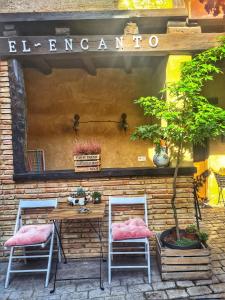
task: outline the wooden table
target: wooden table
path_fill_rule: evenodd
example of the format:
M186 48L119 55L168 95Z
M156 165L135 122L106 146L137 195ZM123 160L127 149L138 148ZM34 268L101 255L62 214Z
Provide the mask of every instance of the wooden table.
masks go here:
M57 279L58 261L57 259L54 277L54 282L53 289L49 292L52 293L55 291L55 286L57 281L70 280L94 279L100 279L100 289L104 290L102 283L102 266L103 254L102 235L101 224L104 217L105 211L105 203L95 204L88 204L84 206L80 206L78 205L72 206L67 203L60 203L58 207L54 209L47 215L47 219L51 220L53 222L58 239L60 248L63 254L64 258L64 263L68 263L63 249L62 243L61 228L62 221L69 220L86 220L96 234L99 240L100 246L99 258L100 276L98 277L93 277L71 278ZM90 209L88 213L83 213L79 212L79 208L86 208ZM93 221L98 223L97 229L92 223ZM57 223L61 224L58 229Z
M46 217L50 220L56 220L60 221L65 220L84 220L90 219L88 220L99 219L103 219L105 212L105 203L95 204L88 204L84 206L80 206L78 205L72 206L66 203L60 203L58 207L52 210ZM90 210L89 213L80 213L79 210L80 207L88 208Z

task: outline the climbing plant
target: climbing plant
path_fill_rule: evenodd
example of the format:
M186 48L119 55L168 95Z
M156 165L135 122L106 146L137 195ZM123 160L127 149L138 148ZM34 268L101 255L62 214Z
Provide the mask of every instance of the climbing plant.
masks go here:
M134 101L144 110L144 115L153 117L159 121L158 123L151 123L137 127L131 138L134 140L139 139L150 140L159 147L161 138L166 140L169 146L174 148L175 168L173 179L173 193L171 201L176 228L177 237L179 240L179 225L176 206L176 187L177 177L183 151L187 145L194 144L203 144L207 138L214 138L221 134L225 134L225 110L210 104L208 100L201 94L203 86L207 81L212 80L216 74L220 74L223 72L217 63L225 59L225 37L218 46L207 50L197 55L190 61L183 64L181 71L181 76L179 81L168 85L164 90L160 91L162 97L157 98L153 96L146 97L142 97ZM169 102L163 96L168 93L171 99Z

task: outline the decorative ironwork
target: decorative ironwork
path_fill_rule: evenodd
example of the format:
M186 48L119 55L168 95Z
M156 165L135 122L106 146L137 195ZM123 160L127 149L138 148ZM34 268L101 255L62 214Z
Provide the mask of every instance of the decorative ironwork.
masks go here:
M94 120L84 121L80 121L80 116L78 114L74 114L73 121L73 128L75 132L76 133L77 133L79 129L79 125L82 123L116 123L118 124L118 128L125 131L128 129L127 115L126 113L122 113L119 121L107 120Z
M194 188L194 201L195 213L196 223L198 230L200 230L199 221L199 220L201 221L202 219L200 205L201 203L203 207L208 201L208 198L206 197L200 197L199 194L199 189L205 184L206 180L210 173L209 169L208 171L207 169L206 171L196 177L193 182Z
M217 173L214 170L214 174L218 185L219 190L218 201L218 205L221 201L225 206L225 199L223 193L224 188L225 190L225 175L224 175Z
M194 188L196 191L197 195L197 199L200 205L201 204L203 206L208 202L208 198L206 197L200 197L199 195L199 191L201 187L205 184L208 176L209 176L210 172L211 171L207 170L205 171L201 174L197 176L196 177L194 180Z

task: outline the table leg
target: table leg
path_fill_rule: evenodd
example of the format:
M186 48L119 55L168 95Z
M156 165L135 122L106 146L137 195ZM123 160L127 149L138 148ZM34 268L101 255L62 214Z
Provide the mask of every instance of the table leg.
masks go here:
M59 245L61 250L63 254L64 259L64 263L67 263L67 258L66 258L64 250L62 245L61 236L61 231L62 221L60 221L60 233L58 230L57 225L54 219L53 222L57 236L59 241Z
M104 288L102 284L102 269L103 253L102 236L101 224L101 220L98 219L97 223L98 225L97 231L96 229L93 225L92 222L88 221L90 226L91 226L94 232L95 232L99 239L100 244L99 253L99 260L100 276L100 289L103 290L104 290Z
M104 237L102 230L102 227L100 222L100 229L101 243L102 249L104 245L102 241L102 240ZM102 252L102 258L103 262L106 262L106 260L103 255L103 249Z
M59 232L57 226L55 219L54 221L53 219L53 222L56 233L59 243L59 248L60 246L61 251L63 254L64 260L64 264L68 263L67 262L67 261L64 251L61 240L61 231L62 221L60 221L60 227ZM50 292L50 293L54 293L55 291L55 289L57 278L58 264L59 260L57 256L55 271L54 275L53 288Z
M100 251L99 255L100 253L99 257L100 261L99 260L100 268L100 289L103 290L104 290L104 288L102 282L102 269L103 253L102 237L101 222L102 221L98 220L98 233L100 244Z

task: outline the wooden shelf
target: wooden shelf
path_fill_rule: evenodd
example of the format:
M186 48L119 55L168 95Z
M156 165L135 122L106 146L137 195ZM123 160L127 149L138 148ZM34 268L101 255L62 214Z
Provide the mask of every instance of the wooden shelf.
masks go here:
M72 170L63 170L45 171L41 173L30 173L32 172L14 174L14 179L16 182L33 181L42 181L66 179L83 179L96 178L127 177L138 177L142 176L157 177L161 177L165 176L168 177L172 177L174 172L174 168L166 167L168 168L108 168L102 169L98 172L88 172L76 173ZM182 167L179 171L179 176L192 176L196 171L196 167Z

